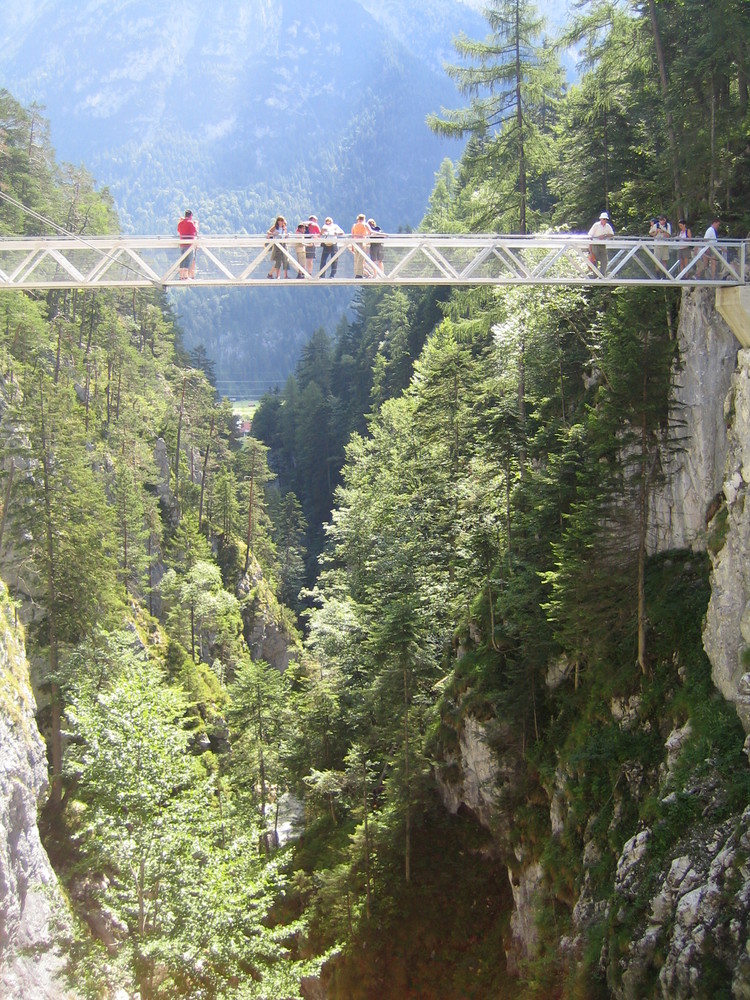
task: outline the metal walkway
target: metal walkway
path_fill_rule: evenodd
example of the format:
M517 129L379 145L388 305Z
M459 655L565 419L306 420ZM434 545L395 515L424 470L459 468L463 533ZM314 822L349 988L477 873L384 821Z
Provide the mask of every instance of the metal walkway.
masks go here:
M341 237L321 272L321 251L318 238L313 276L305 269L304 245L292 234L280 245L289 274L284 286L374 284L397 285L644 285L713 286L724 287L748 284L748 248L745 241L705 242L701 240L658 242L650 238L619 238L595 246L606 250L606 266L600 253L598 265L589 258L591 242L585 235L512 236L411 234L385 236L382 243L382 265L375 265L369 258L367 247L348 237ZM79 289L196 286L255 286L279 284L269 276L272 243L264 236L199 236L195 279L180 280L180 268L189 251L181 250L177 238L156 236L50 237L0 238L0 289Z

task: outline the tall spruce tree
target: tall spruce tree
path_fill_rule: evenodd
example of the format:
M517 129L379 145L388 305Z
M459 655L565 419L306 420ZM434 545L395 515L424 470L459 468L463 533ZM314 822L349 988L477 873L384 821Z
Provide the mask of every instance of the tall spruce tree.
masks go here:
M562 75L553 50L544 44L544 24L531 0L492 0L483 11L492 32L484 41L472 40L461 34L454 42L457 52L466 62L446 67L461 92L471 98L470 107L428 117L428 124L440 134L457 137L472 137L462 161L466 184L475 190L472 227L488 230L499 229L525 234L532 225L535 211L546 209L543 198L537 205L532 200L532 190L545 187L540 183L552 165L552 129L556 106L562 91Z
M27 379L24 396L2 416L7 443L15 463L36 472L7 482L7 516L25 565L24 575L30 584L30 596L44 608L44 623L40 630L48 664L45 681L49 686L51 711L50 734L52 775L51 805L58 810L62 799L62 706L58 674L63 651L81 641L93 627L118 610L119 602L117 598L114 519L101 481L95 473L73 391L55 384L52 378L41 374ZM11 477L14 465L9 465L4 474Z

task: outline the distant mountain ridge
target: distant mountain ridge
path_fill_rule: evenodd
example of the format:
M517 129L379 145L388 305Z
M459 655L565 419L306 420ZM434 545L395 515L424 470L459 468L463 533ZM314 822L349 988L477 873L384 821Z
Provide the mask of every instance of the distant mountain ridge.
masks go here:
M434 136L424 124L427 113L462 103L442 65L454 57L452 39L461 31L480 38L488 30L474 3L451 0L239 0L183 0L177 7L147 0L41 0L5 0L0 10L0 31L6 42L0 53L0 82L22 101L44 104L59 159L86 166L113 194L124 228L138 233L173 232L178 216L188 204L200 219L202 232L263 232L279 210L290 219L330 213L347 230L360 210L374 215L387 231L420 223L442 158L459 156L460 146ZM248 294L191 291L174 298L191 346L203 341L221 380L244 371L257 382L282 381L294 365L299 348L318 325L333 326L350 299L345 293L310 289L303 298L277 289Z

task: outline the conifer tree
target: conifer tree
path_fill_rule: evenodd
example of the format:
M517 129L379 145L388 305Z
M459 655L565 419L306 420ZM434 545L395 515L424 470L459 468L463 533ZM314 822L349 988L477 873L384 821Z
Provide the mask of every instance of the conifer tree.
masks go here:
M544 24L531 0L492 0L483 11L492 32L484 41L471 40L461 34L454 43L458 53L469 63L448 66L448 73L456 81L460 91L472 99L469 108L448 112L444 117L430 116L428 121L432 128L444 135L473 138L462 160L467 184L482 194L473 222L474 226L486 230L496 228L500 219L502 229L526 234L532 221L531 188L551 167L551 127L554 120L552 109L561 94L562 76L551 49L545 47L543 40Z
M231 702L228 717L232 731L233 758L232 767L237 790L256 814L258 827L261 831L260 850L268 856L278 843L277 821L280 796L287 790L288 778L285 763L285 743L284 728L287 685L283 675L265 662L245 660L239 667L230 689Z
M270 539L270 527L266 507L265 487L272 477L267 461L267 448L253 436L243 441L243 447L236 459L236 466L243 481L243 491L245 495L245 547L244 572L248 570L252 555L262 564L270 566L272 561L269 545Z
M42 374L27 380L25 397L4 415L5 428L25 427L24 439L13 438L13 460L38 473L15 480L7 513L14 535L26 556L27 575L35 580L31 593L44 607L44 632L48 663L46 682L50 686L51 720L52 807L59 808L62 794L61 700L58 675L63 648L77 644L94 627L118 609L111 509L107 503L102 484L92 469L72 391L57 385Z
M279 588L279 597L286 606L294 609L299 607L299 595L304 579L304 539L306 525L298 499L294 494L288 493L278 500L272 512L273 536L279 568L280 583Z

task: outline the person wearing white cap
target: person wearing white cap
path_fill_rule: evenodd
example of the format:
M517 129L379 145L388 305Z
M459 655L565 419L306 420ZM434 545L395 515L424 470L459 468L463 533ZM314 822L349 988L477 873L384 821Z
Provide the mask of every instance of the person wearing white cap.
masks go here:
M321 246L320 273L325 272L327 262L332 259L326 276L332 278L336 276L337 265L338 261L334 255L336 250L338 237L345 235L344 230L334 222L332 218L329 216L325 218L324 224L321 230Z
M595 240L610 239L614 237L614 231L606 211L602 211L598 219L591 227L588 233L590 239ZM608 264L608 253L605 244L592 242L589 251L589 260L596 265L602 276L606 275Z

